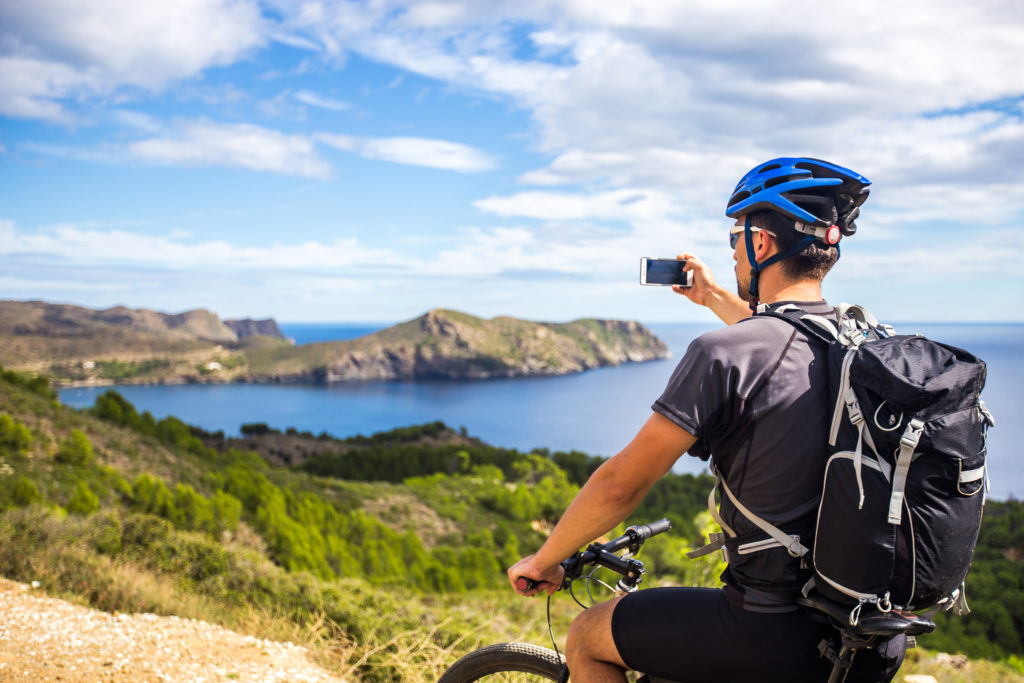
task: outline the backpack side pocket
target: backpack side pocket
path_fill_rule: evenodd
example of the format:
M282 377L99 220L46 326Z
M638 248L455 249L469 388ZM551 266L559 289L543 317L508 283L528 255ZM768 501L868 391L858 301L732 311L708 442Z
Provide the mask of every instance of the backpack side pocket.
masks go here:
M819 509L813 553L814 568L818 577L817 588L824 595L840 602L861 601L875 603L884 600L890 591L896 564L898 527L887 522L891 489L891 481L871 457L862 457L859 481L855 467L855 453L844 451L832 456L827 463L821 503ZM859 502L863 490L863 503Z

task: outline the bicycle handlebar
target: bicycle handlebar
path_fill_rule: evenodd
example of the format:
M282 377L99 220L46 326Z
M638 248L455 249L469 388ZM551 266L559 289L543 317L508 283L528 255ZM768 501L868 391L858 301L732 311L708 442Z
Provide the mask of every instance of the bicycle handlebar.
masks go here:
M629 527L623 535L604 544L592 543L584 551L576 553L561 563L565 573L560 591L581 575L583 568L587 566L599 565L620 574L623 578L619 583L619 587L624 590L634 590L641 579L644 571L643 564L634 559L619 556L614 553L624 548L629 548L629 555L635 554L644 541L671 528L670 519L664 518L649 524ZM515 583L517 589L521 591L531 590L540 586L542 582L520 575Z
M610 552L615 552L623 547L636 545L637 549L646 540L655 535L665 532L671 528L671 523L669 519L665 518L647 525L632 526L626 529L626 533L618 538L603 545L604 549Z

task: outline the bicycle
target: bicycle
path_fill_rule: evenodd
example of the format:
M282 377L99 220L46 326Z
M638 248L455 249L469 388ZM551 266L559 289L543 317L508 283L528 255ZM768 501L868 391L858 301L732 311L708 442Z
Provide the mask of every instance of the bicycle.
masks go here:
M837 632L838 642L824 641L819 647L821 654L833 663L828 683L842 683L849 672L856 652L901 634L911 637L932 632L936 625L930 620L917 614L895 610L864 615L852 624L849 607L829 600L813 592L797 599L798 604L828 620ZM547 618L554 650L527 643L504 643L482 647L460 658L440 678L437 683L471 683L475 681L526 681L543 680L565 683L569 675L564 658L558 650L552 627L549 594ZM621 575L615 589L629 593L637 590L645 572L644 564L634 557L646 540L671 528L670 520L662 519L648 525L634 526L627 529L625 534L607 543L592 543L586 549L561 562L565 575L559 590L567 590L580 607L587 608L576 596L572 586L576 580L586 578L588 595L592 580L611 588L593 577L597 568L603 567ZM674 683L671 681L637 672L636 683ZM517 581L521 590L537 587L537 582L521 576ZM585 578L583 572L588 566L594 568ZM627 549L621 556L615 554L622 549Z

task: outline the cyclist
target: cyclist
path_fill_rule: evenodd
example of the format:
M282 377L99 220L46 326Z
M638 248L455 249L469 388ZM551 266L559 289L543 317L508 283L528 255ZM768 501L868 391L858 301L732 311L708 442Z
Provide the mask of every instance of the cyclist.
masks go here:
M788 323L768 316L750 315L761 306L776 307L792 302L810 314L831 315L835 309L822 299L821 282L839 257L839 239L853 234L860 206L867 197L869 181L851 170L812 158L778 158L759 165L742 177L729 200L725 214L736 221L730 232L738 291L733 293L716 283L709 269L694 254L680 254L694 274L693 288L675 290L716 313L728 326L694 339L652 409L652 415L629 444L600 467L584 485L540 550L508 569L511 582L522 575L544 583L521 594L552 593L561 582L560 561L625 519L655 482L686 452L710 462L732 492L749 510L787 532L806 538L813 529L825 463L827 421L831 413L824 349ZM721 503L721 519L738 535L731 545L723 589L651 588L600 604L581 613L568 632L566 653L570 675L579 682L623 681L626 668L678 681L810 681L826 679L832 666L817 650L830 627L796 605L795 599L809 573L777 543L757 543L767 537L726 498ZM900 637L857 656L847 681L889 681L901 664L906 640Z

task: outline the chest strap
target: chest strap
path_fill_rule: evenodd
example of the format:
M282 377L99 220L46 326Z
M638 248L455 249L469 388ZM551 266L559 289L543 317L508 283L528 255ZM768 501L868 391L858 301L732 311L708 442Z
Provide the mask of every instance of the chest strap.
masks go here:
M722 528L725 533L715 533L709 534L709 542L702 547L686 553L687 557L692 559L706 555L724 547L727 537L736 537L736 533L722 520L715 498L716 489L721 486L732 503L741 514L757 526L780 546L785 548L792 557L804 557L810 550L800 542L799 537L788 534L752 512L742 504L729 488L720 474L716 471L716 485L712 489L708 499L708 509L714 519Z

